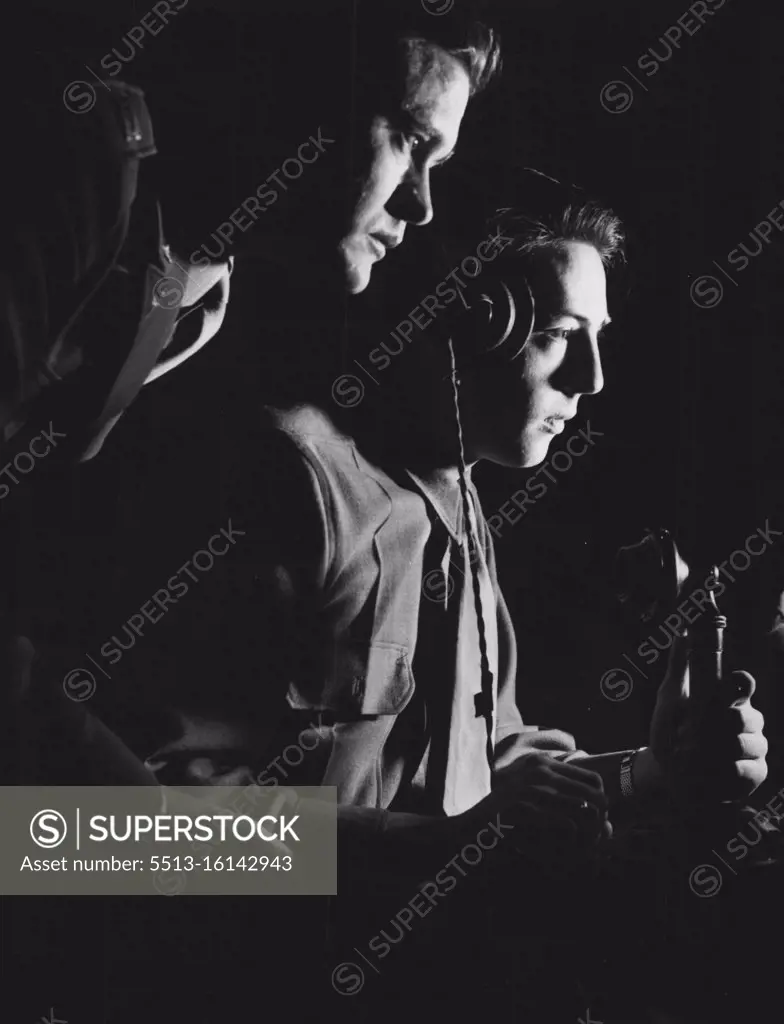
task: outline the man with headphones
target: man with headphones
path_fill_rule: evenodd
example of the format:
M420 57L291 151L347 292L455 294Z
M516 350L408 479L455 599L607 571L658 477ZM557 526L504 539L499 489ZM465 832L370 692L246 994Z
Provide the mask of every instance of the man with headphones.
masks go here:
M611 816L659 794L698 793L708 801L745 798L764 781L767 771L762 716L749 702L755 683L745 672L732 673L714 711L704 721L688 699L688 637L679 638L657 698L647 747L590 756L563 731L526 725L517 710L515 637L497 578L492 537L471 478L472 467L483 459L522 469L543 463L553 438L568 429L583 397L597 394L603 386L600 339L608 320L605 273L623 255L623 229L612 211L536 173L520 180L521 206L499 211L490 227L505 243L502 251L459 287L456 299L428 308L435 319L348 408L337 382L376 345L378 338L355 340L336 376L268 408L269 430L258 448L260 481L275 479L274 493L260 497L250 557L257 586L253 621L266 624L254 641L262 656L253 700L268 725L255 734L253 757L224 743L219 757L181 741L161 745L147 762L160 779L179 784L208 776L213 783L314 784L337 786L344 887L366 894L357 878L371 875L376 909L364 927L353 922L345 941L374 934L370 948L384 958L404 936L397 898L417 894L416 913L424 917L460 878L460 852L497 838L497 865L510 857L517 868L496 871L494 901L509 899L509 918L496 917L495 932L511 944L521 909L510 893L522 891L537 934L580 931L577 889L591 889L589 865L596 847L612 835ZM450 958L449 979L472 966L473 951L465 964ZM544 884L554 861L558 864L556 885ZM429 966L427 940L415 949Z
M421 944L405 935L401 890L418 916L429 914L454 885L472 885L460 851L485 847L493 827L498 851L486 852L490 915L481 934L518 950L514 936L525 914L537 936L599 934L602 921L637 926L629 914L590 900L600 888L589 867L616 820L658 796L693 794L706 803L746 798L765 780L767 744L761 714L749 703L755 683L746 672L732 672L708 715L688 698L689 637L678 638L657 698L646 748L588 755L564 731L525 725L517 708L515 637L496 574L492 537L471 478L472 466L484 459L511 468L541 465L554 438L569 429L583 398L602 390L601 333L609 321L605 274L623 255L623 228L613 212L538 173L520 179L521 206L498 211L489 228L504 244L496 259L467 270L456 298L427 287L444 301L426 306L434 320L364 388L361 400L346 407L342 372L335 376L330 396L271 411L272 428L265 456L278 484L263 518L273 656L266 662L264 678L285 680L289 711L248 777L265 784L312 782L337 786L339 803L355 829L363 829L376 895L393 874L405 880L366 926L349 926L344 951L362 935L374 935L366 955L386 958L404 938L430 985L433 953L459 916L449 915L436 943L424 921ZM475 953L456 928L445 984L460 976L477 980ZM294 765L280 756L316 717L321 728L301 746L315 749ZM379 339L365 337L350 349L341 370L355 372ZM655 899L652 883L640 877L625 910ZM651 969L649 1000L663 995L665 975ZM358 885L359 859L345 860L346 886ZM410 985L410 974L402 972L386 992ZM566 964L555 957L555 978ZM612 939L624 947L623 928Z

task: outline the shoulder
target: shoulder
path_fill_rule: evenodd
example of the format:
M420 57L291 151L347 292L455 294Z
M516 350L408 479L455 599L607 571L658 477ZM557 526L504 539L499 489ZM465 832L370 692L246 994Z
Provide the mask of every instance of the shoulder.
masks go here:
M367 509L384 502L393 488L399 489L385 470L360 449L353 438L342 430L326 411L314 405L302 405L286 410L266 408L267 433L267 455L282 457L289 461L293 459L303 465L319 488L325 502L356 508L361 506Z
M279 441L285 439L303 453L320 457L323 452L327 459L331 454L346 453L354 448L354 441L341 431L327 412L313 404L303 404L287 408L265 407L262 428Z
M310 404L284 408L264 407L254 429L253 443L243 449L253 452L251 489L255 520L261 525L265 536L264 546L273 554L296 560L319 561L323 578L336 557L341 558L370 520L388 513L388 503L374 476L374 470L359 454L352 438L341 431L325 410Z
M268 492L282 498L293 489L301 491L303 485L323 504L328 502L330 492L334 489L331 482L339 466L350 467L357 465L353 442L339 431L325 412L313 405L302 405L286 409L267 407L263 409L257 446L256 471L265 474Z

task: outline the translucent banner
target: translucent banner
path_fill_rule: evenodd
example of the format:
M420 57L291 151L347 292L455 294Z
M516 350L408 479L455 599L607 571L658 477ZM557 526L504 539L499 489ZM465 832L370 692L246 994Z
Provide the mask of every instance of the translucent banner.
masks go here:
M0 850L0 895L335 895L337 890L337 805L335 787L248 787L0 787L0 812L3 822L3 840Z

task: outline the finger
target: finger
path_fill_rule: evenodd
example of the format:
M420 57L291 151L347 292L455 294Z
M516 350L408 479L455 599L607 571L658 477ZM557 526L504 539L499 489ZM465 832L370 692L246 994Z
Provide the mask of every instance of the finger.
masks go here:
M763 732L757 733L743 733L736 737L736 760L760 760L766 758L769 750L768 741Z
M763 759L767 756L769 744L763 732L743 733L734 735L726 740L723 746L718 749L728 761L731 757L734 761L749 759Z
M699 717L689 716L678 727L678 744L689 746L707 744L713 746L719 746L734 742L739 735L757 735L763 733L765 721L761 712L747 702L738 707L714 706L709 709L707 714Z
M688 747L707 742L725 741L745 732L759 732L756 721L752 720L746 726L746 716L741 716L735 708L712 708L709 713L701 717L693 715L684 718L677 727L673 742L675 747Z
M562 776L581 783L603 793L603 780L600 774L593 770L578 764L573 761L565 762L559 760L551 762L551 770Z
M756 689L756 680L746 671L735 671L721 681L720 696L722 703L734 707L739 706L751 699Z
M697 756L701 757L707 761L722 764L747 759L763 759L767 756L769 747L767 737L761 732L751 732L747 733L729 733L719 734L713 733L699 745L694 744L694 749L698 752Z
M525 741L534 749L551 750L558 750L570 752L574 752L577 748L575 738L570 734L558 729L550 729L546 730L540 730L535 734L530 735Z
M589 785L592 785L594 796L586 795L584 790L580 801L575 805L576 795L568 794L559 794L564 802L563 806L564 812L570 815L583 836L587 836L594 842L598 842L603 838L609 838L612 834L612 826L608 824L609 802L603 788L603 780L595 773L582 768L581 773L593 778Z
M537 799L541 799L551 806L560 808L569 813L575 812L588 813L593 817L598 810L601 814L601 805L585 799L578 794L566 793L554 786L543 784L536 784L531 786L529 791L535 794ZM525 799L529 799L526 795Z
M749 703L743 703L739 706L724 706L717 708L707 721L717 729L734 734L759 732L763 731L765 720L763 714Z
M721 766L713 773L713 781L717 784L715 788L724 800L746 799L766 780L768 772L767 764L764 758L755 758L751 759L742 759L727 767Z
M555 794L542 792L534 793L530 791L526 799L518 799L511 803L504 813L509 815L518 833L533 834L540 828L562 832L567 831L573 836L577 835L577 825L571 814L564 813L564 808L560 806Z
M696 756L724 762L747 758L764 758L768 751L768 741L758 722L763 716L753 708L748 716L741 716L736 709L726 709L726 715L713 717L706 723L699 725L689 724L679 731L679 746ZM741 717L750 719L749 727L745 727Z
M592 772L569 765L563 765L558 762L553 762L548 771L548 782L560 794L581 801L586 801L604 813L608 806L608 801L603 789L601 777Z
M597 838L602 832L606 815L600 812L586 801L581 800L538 787L536 791L530 791L524 800L518 801L512 806L511 813L514 818L522 816L529 832L533 833L542 828L552 835L558 835L570 842Z
M548 796L543 788L541 797L542 805L547 807L553 813L561 814L570 820L581 833L589 833L597 838L600 833L604 822L608 820L608 809L600 807L590 801L569 795L553 792Z

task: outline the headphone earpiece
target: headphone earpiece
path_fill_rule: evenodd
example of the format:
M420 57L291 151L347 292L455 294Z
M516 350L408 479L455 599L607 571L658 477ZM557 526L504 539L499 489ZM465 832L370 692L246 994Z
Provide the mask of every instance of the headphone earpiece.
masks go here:
M457 291L461 304L453 333L465 357L491 355L511 361L519 356L533 333L535 317L535 306L533 294L527 279L516 277L514 294L506 282L498 278L473 283Z

